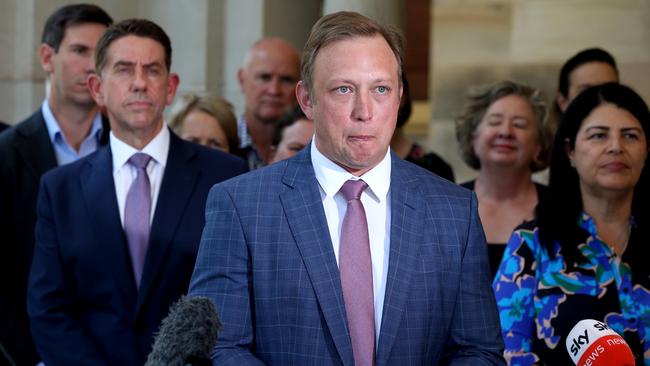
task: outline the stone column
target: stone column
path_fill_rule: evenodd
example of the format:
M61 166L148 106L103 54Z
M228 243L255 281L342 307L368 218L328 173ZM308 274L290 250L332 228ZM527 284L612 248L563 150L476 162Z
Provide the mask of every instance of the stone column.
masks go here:
M327 14L339 11L355 11L388 24L392 24L401 28L403 24L403 2L400 0L323 0L323 14Z
M40 64L38 53L38 49L41 43L41 35L46 20L52 12L61 6L79 2L75 0L59 0L53 1L31 0L3 0L0 16L0 119L13 124L19 122L33 113L41 104L45 97L46 87L46 75ZM105 0L103 1L88 1L103 7L115 20L136 16L136 4L127 0Z
M3 2L3 10L0 15L0 120L13 124L23 119L33 112L34 106L44 98L44 74L41 69L37 55L37 48L33 46L40 38L40 30L41 24L37 24L35 17L36 9L34 1L7 0Z
M222 89L224 96L234 104L238 114L243 112L244 98L240 91L236 76L245 55L252 44L259 39L266 36L277 36L285 38L294 44L294 46L301 50L313 24L320 16L320 0L301 1L289 0L249 0L245 1L235 0L224 0L224 31L225 35L224 42L226 52L223 56L223 79Z

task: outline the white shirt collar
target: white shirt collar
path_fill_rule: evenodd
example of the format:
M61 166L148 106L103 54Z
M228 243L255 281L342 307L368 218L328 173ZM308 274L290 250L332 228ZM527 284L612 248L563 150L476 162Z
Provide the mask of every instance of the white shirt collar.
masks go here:
M240 142L239 148L245 148L252 145L252 140L248 132L247 125L245 118L246 117L242 114L238 120L237 121L237 125L238 135Z
M122 167L132 155L138 152L146 153L152 157L155 162L165 168L169 150L170 138L170 134L168 129L164 124L160 131L142 150L138 150L117 138L111 130L109 140L113 158L113 170L114 172Z
M363 179L368 185L371 192L370 196L377 201L380 202L386 199L390 187L391 167L391 158L390 149L388 149L384 158L374 167L360 177L355 176L344 169L323 155L316 146L316 136L314 136L311 145L311 159L316 178L326 195L332 197L337 194L343 184L348 180L352 180Z

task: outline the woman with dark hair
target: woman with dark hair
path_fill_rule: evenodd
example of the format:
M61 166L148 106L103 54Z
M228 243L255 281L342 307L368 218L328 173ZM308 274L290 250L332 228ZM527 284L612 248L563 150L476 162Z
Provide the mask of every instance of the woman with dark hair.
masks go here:
M287 159L295 155L309 144L314 134L314 126L313 121L307 118L299 105L295 105L277 121L275 128L271 146L271 163Z
M634 353L637 365L650 365L650 270L647 247L650 236L647 210L650 203L648 197L649 171L647 165L650 113L645 103L633 90L620 84L608 83L585 90L569 106L557 131L551 157L548 200L540 204L536 221L524 224L512 234L493 285L501 320L502 332L506 347L505 356L511 365L565 365L572 364L565 347L566 336L579 320L588 319L603 321L624 337Z
M526 221L532 220L535 216L535 208L545 195L546 187L533 182L532 173L543 169L547 166L550 141L546 124L547 102L539 90L523 84L511 81L501 81L496 83L470 91L464 111L456 120L456 136L459 143L461 157L471 167L478 170L478 178L460 185L476 192L479 203L479 212L488 244L488 251L491 273L495 274L503 255L506 243L514 228Z
M613 56L608 52L600 48L589 48L579 52L566 61L560 71L557 94L555 101L555 106L560 113L564 112L572 100L582 91L592 86L603 84L609 82L619 82L619 75L617 65Z

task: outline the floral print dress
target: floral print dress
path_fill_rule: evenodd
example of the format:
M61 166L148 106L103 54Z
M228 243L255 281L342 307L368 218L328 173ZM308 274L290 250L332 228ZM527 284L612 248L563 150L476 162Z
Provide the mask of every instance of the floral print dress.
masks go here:
M637 365L650 365L650 270L645 248L649 243L635 242L636 229L633 224L629 243L622 259L597 236L595 221L584 212L578 219L578 226L584 230L584 237L577 245L585 260L578 263L566 263L563 258L559 243L554 243L552 256L540 242L535 221L523 225L512 234L493 284L494 291L498 307L505 346L505 356L510 365L573 365L565 347L565 337L577 322L584 319L593 319L606 322L610 327L625 337L635 356Z

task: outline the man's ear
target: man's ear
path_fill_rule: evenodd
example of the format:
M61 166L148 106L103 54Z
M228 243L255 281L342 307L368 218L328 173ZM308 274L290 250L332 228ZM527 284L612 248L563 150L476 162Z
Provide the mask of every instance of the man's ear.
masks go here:
M305 114L308 119L313 120L313 102L311 96L304 83L301 79L296 86L296 98L302 110Z
M244 89L243 85L244 81L244 70L241 68L239 68L237 74L237 78L240 89L241 92L244 93Z
M180 78L178 74L174 73L170 73L169 78L167 92L167 105L169 105L173 102L178 86L180 82Z
M93 73L88 76L87 83L88 88L91 95L97 105L102 109L105 107L104 98L101 87L102 80L98 73Z
M39 58L41 65L43 69L48 75L54 72L54 68L52 62L52 58L56 53L53 48L49 45L43 42L39 48Z

